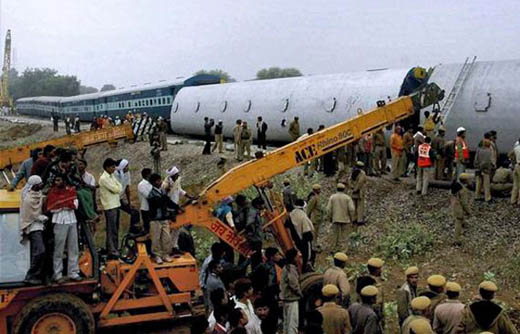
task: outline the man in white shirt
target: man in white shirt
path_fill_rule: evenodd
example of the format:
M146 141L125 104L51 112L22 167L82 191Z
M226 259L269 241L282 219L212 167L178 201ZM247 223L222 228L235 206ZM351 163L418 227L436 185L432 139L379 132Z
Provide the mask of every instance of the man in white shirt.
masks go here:
M120 195L122 191L122 186L114 175L116 167L116 163L112 158L107 158L103 164L104 171L99 179L100 193L100 200L105 213L106 229L106 247L109 257L114 258L118 258L119 256L118 243L119 219L120 214L119 211L121 204L120 199Z
M174 166L166 171L167 176L163 182L161 188L166 191L172 201L176 204L180 206L179 202L180 202L181 197L185 197L189 199L194 199L184 191L181 185L181 180L180 173L179 169L175 166ZM172 243L174 250L178 250L179 229L171 228L171 235Z
M153 187L149 182L149 178L153 171L149 168L145 168L141 171L142 179L137 188L138 192L138 196L140 200L140 210L143 223L144 232L145 234L149 233L150 229L149 208L149 204L147 199L149 194Z
M248 334L262 334L261 326L261 322L255 313L255 311L250 299L253 293L252 284L250 280L246 278L236 280L234 288L235 288L235 308L243 310L246 314L248 319L248 323L245 327Z
M122 190L120 195L121 199L121 205L120 209L130 215L130 224L129 233L136 234L140 233L139 226L140 217L139 215L139 211L134 208L131 203L130 187L131 183L131 176L129 170L129 163L127 159L122 159L117 162L116 170L114 174L122 186Z

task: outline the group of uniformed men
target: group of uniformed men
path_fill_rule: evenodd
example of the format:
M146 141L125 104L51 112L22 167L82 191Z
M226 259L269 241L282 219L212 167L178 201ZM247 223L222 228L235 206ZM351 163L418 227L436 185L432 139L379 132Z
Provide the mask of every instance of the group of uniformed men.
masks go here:
M419 267L411 266L406 269L405 274L406 280L397 291L397 309L399 324L402 334L420 334L507 333L517 334L518 332L501 306L493 300L498 289L497 285L489 280L479 284L479 296L474 296L472 301L466 305L459 300L462 289L457 282L447 282L445 277L437 274L429 276L427 282L428 288L423 291L418 288L419 276ZM348 258L346 254L339 252L334 255L334 265L325 271L322 293L324 305L316 309L323 315L323 329L325 334L360 333L383 333L385 326L384 303L388 302L383 295L384 281L381 274L384 263L380 258L371 258L367 264L368 275L357 277L355 293L351 290L348 278L344 270Z

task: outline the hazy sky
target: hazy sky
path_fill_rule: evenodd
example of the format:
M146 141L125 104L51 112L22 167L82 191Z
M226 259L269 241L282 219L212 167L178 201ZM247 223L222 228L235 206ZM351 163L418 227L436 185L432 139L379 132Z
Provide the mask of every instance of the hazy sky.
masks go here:
M361 1L337 0L308 1L300 0L86 0L3 0L1 17L2 43L7 28L12 29L13 45L16 51L16 69L21 70L27 67L49 67L57 69L60 73L77 75L83 84L98 87L106 83L112 83L119 87L189 75L200 69L222 68L238 80L252 79L260 68L271 66L297 67L305 74L337 73L387 67L405 67L460 62L467 56L477 55L479 60L496 60L520 58L520 0L437 0L433 1L409 0L365 0Z

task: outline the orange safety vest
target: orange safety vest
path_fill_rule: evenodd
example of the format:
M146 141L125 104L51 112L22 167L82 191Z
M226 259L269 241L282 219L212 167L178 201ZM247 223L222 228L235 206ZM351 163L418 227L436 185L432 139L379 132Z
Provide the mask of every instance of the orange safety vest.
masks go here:
M433 165L431 160L429 154L431 147L428 143L422 143L418 148L418 161L417 165L419 168L423 168L430 167Z
M456 160L460 155L459 148L459 143L463 144L462 145L462 153L463 159L467 160L470 156L470 152L466 142L463 138L459 137L456 138L455 147L455 156Z

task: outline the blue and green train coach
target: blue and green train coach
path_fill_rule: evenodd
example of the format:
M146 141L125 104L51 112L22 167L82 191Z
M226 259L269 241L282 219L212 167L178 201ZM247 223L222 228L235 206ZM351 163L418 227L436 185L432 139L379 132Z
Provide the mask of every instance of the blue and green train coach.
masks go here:
M74 118L77 114L81 121L90 121L95 117L107 115L112 118L125 116L128 112L139 113L146 113L150 116L155 117L161 116L169 120L172 103L178 91L184 87L214 84L220 83L220 77L211 75L197 75L184 80L180 79L173 81L163 81L109 91L66 97L54 97L50 96L21 98L15 101L18 114L48 118L55 115L62 119L66 117Z

